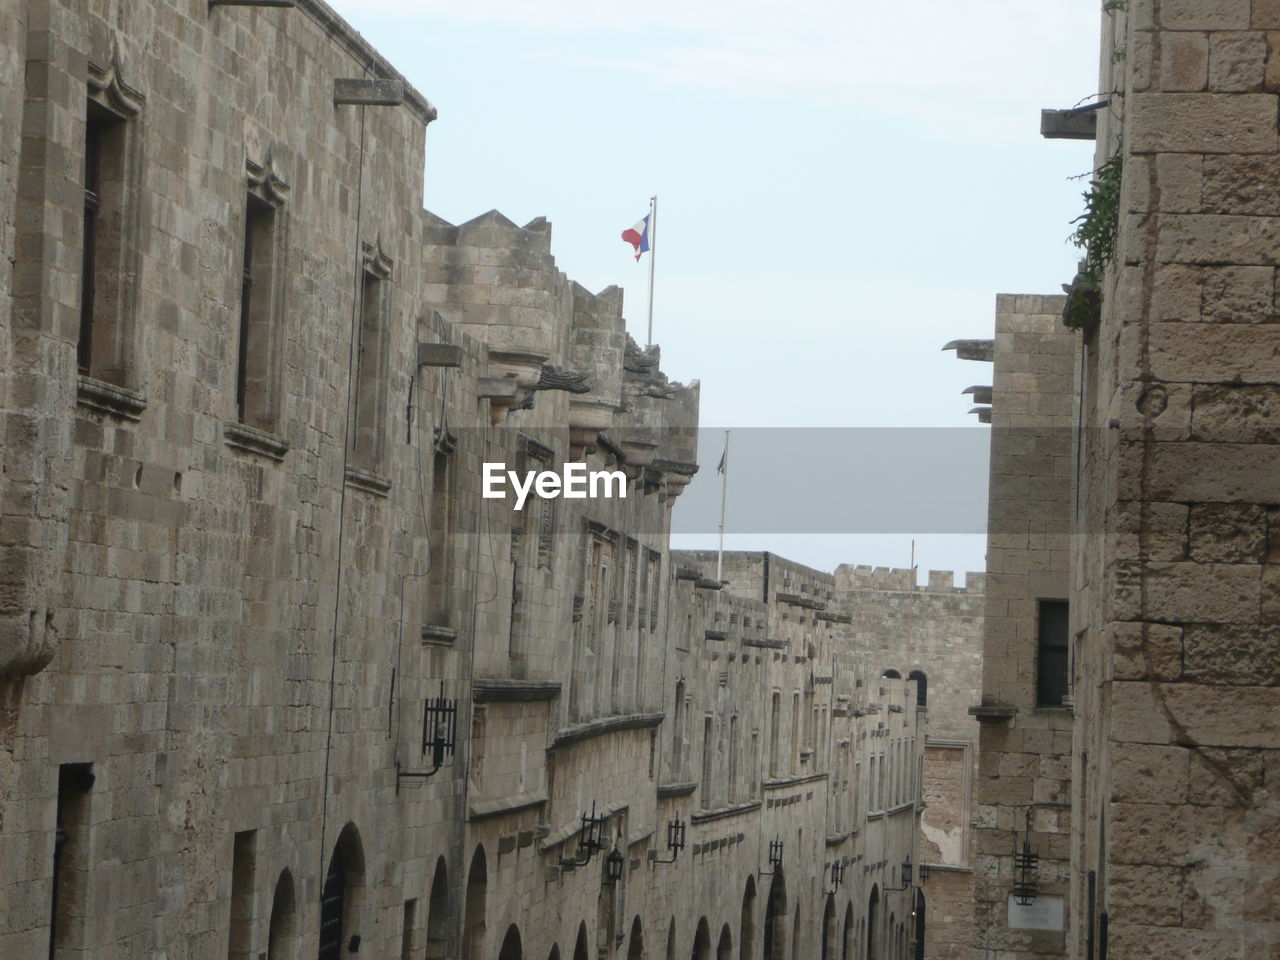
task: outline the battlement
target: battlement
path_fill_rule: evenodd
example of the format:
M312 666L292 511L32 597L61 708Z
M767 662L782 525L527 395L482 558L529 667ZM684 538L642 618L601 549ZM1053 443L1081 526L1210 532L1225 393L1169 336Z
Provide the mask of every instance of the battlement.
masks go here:
M964 587L956 587L954 571L929 570L927 586L921 587L915 584L915 571L908 568L875 567L868 565L854 565L842 564L834 571L838 588L848 590L874 590L907 591L915 587L916 592L980 595L985 592L985 573L969 571L965 573L966 583Z

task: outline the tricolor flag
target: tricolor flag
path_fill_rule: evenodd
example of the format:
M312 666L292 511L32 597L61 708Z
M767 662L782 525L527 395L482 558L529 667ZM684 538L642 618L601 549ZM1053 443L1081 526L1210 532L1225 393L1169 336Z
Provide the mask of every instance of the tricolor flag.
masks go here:
M716 469L717 476L724 473L727 466L727 442L726 444L726 450L723 452Z
M650 213L632 227L622 232L621 236L623 240L633 245L636 251L635 256L637 262L643 253L650 250Z

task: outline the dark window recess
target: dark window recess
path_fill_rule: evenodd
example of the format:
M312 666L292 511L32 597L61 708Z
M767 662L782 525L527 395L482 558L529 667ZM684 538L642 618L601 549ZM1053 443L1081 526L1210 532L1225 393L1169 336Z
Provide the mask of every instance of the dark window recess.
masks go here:
M1040 600L1039 605L1037 666L1037 704L1041 706L1061 706L1068 692L1069 657L1068 638L1069 604L1065 601L1053 600Z
M275 210L270 204L249 194L246 205L236 389L237 416L239 421L263 428L268 426L271 303L274 244Z
M330 861L321 896L321 913L320 922L318 960L339 960L341 952L345 903L346 874L340 851L335 850Z
M91 370L94 308L97 219L101 201L102 157L104 129L110 121L91 114L87 119L83 178L84 182L83 236L80 327L77 349L79 371L88 375Z
M928 685L927 676L924 672L917 670L913 670L908 675L908 680L914 680L917 684L916 698L918 706L923 707L927 706L928 694Z
M90 764L63 764L59 769L50 912L49 956L51 960L65 950L78 952L84 947L83 934L88 905L89 838L88 833L90 821L89 794L95 779Z

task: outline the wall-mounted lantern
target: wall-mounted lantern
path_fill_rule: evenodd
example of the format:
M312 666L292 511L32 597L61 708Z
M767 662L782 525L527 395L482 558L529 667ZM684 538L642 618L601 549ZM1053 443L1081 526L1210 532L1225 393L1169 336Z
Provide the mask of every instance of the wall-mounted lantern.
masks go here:
M824 896L829 895L834 895L840 888L843 882L844 866L843 860L838 860L824 867L824 874L829 872L830 877L831 889L825 889L825 883L824 881L822 893Z
M1025 816L1025 831L1021 851L1017 849L1015 837L1014 864L1015 880L1012 893L1018 905L1027 906L1034 902L1038 893L1038 854L1032 851L1029 840L1030 836L1033 807L1028 807Z
M908 890L912 887L913 869L913 864L909 855L901 865L900 869L901 875L901 885L893 887L885 887L886 891L894 891L899 892Z
M605 872L605 883L612 885L621 880L625 860L624 856L615 845L608 855L604 858Z
M670 821L667 826L667 847L670 857L663 859L657 858L656 851L650 851L649 859L655 863L672 863L677 859L679 852L685 847L685 839L686 825L679 817Z
M770 842L768 859L771 869L768 871L758 871L760 876L772 876L781 868L783 856L784 842L779 838L775 838L775 840Z
M443 679L440 696L424 700L422 744L422 757L430 757L431 768L415 771L402 769L398 758L396 762L397 777L396 788L398 793L401 780L417 780L417 787L426 779L434 775L455 754L457 721L457 699L446 699L443 695Z
M559 858L560 865L571 869L588 864L596 852L604 848L605 844L602 835L605 816L596 816L596 805L594 799L590 815L584 812L581 816L581 824L574 858Z

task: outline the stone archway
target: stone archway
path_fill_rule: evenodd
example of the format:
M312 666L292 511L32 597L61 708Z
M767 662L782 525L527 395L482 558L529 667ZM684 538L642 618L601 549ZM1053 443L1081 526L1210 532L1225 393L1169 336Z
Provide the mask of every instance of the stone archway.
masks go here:
M483 945L486 929L487 889L487 863L483 845L477 845L471 863L466 883L463 940L461 956L465 960L483 960Z

